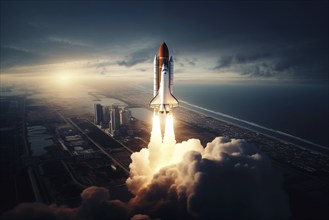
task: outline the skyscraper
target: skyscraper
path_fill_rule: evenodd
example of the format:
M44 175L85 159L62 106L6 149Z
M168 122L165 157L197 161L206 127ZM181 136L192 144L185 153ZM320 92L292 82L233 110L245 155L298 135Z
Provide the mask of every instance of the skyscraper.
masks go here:
M126 126L130 123L129 122L131 115L131 111L126 109L121 109L120 112L120 123L122 126Z
M94 111L95 117L94 122L96 125L100 125L103 121L103 106L100 104L94 104Z
M102 128L109 128L110 116L110 110L109 106L107 106L103 108L104 110L103 120L102 125L101 123Z
M110 133L114 136L119 133L120 125L120 114L118 106L114 105L113 105L111 110L110 113Z

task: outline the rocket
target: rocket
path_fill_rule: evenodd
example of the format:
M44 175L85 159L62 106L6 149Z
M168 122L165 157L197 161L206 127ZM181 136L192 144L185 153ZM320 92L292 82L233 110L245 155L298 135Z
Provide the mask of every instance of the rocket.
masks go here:
M166 114L172 112L172 108L178 106L178 102L176 98L172 95L173 89L173 82L174 64L173 59L171 55L169 60L169 51L167 45L163 42L160 47L157 54L154 59L154 69L153 98L150 103L150 107L153 108L156 113Z

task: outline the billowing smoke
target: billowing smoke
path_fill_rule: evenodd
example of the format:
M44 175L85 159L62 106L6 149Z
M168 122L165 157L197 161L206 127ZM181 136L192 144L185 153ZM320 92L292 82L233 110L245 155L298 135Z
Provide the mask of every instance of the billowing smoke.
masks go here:
M53 204L49 206L41 203L22 203L12 210L9 211L2 216L3 219L71 219L129 219L131 215L130 209L128 205L118 200L110 200L110 195L107 189L102 187L91 186L87 188L81 193L81 197L82 201L79 207L75 208L70 208L63 206L58 206Z
M272 168L270 160L259 152L254 146L242 140L230 139L223 137L217 137L204 148L198 139L192 139L176 144L174 139L173 118L168 115L163 142L158 127L153 127L151 141L148 148L133 154L130 166L131 175L127 182L128 189L136 196L130 201L130 205L135 208L135 212L147 214L153 218L174 219L282 219L289 218L289 212L287 196L280 188L281 182L279 174ZM157 117L154 124L159 125Z
M262 154L252 145L242 140L230 139L223 137L217 137L204 148L198 139L192 139L177 144L175 138L172 115L167 115L165 130L162 138L160 118L155 115L149 147L132 154L132 162L130 166L130 176L126 182L128 188L135 196L127 204L117 200L111 200L107 189L100 187L90 187L81 192L82 204L76 208L61 207L54 205L47 206L42 204L22 204L5 214L5 218L64 219L131 219L135 220L150 219L286 219L290 217L287 195L281 189L281 177L272 167L269 158Z

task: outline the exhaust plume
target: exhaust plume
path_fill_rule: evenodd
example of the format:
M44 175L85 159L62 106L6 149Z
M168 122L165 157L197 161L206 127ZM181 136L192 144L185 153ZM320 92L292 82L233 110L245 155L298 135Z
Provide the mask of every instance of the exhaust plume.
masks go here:
M153 218L175 219L285 219L290 217L287 196L280 188L282 181L279 174L272 168L270 160L252 145L242 140L217 137L204 148L199 140L193 139L176 144L173 126L173 115L168 115L166 119L165 131L163 142L161 136L154 136L158 130L152 130L151 140L147 148L133 154L130 166L130 176L126 182L129 190L136 196L128 203L134 208L135 212L146 214ZM154 117L154 123L157 124L158 119ZM158 129L158 126L153 126L153 129Z

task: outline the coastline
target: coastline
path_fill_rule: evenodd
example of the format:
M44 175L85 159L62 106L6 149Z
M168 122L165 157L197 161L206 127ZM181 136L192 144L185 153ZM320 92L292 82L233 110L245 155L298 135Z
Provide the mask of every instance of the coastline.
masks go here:
M315 153L321 153L327 155L328 155L329 151L329 148L326 147L315 143L311 141L298 137L292 135L287 133L269 128L250 122L232 117L228 115L233 120L235 120L241 123L245 123L249 125L249 126L253 126L256 128L252 128L230 121L226 120L222 118L219 118L210 114L190 108L186 106L179 106L181 107L198 113L202 115L205 115L214 119L215 120L223 121L224 122L253 132L258 133L277 140L283 143L287 142L295 146L305 150L309 150ZM265 131L274 133L277 135L281 135L284 137L277 137L273 135L265 133L265 132L261 130L265 130ZM309 145L307 146L302 146L299 144L292 142L294 141L298 141L303 142L304 145ZM204 111L210 111L214 114L218 114L217 112L210 110L204 109ZM283 138L287 138L294 139L296 140L286 140ZM219 113L222 117L228 117L223 114ZM193 105L195 108L200 108L200 107ZM184 104L189 103L187 102L183 101ZM312 146L313 149L308 148ZM315 147L319 149L314 149L314 146ZM192 105L193 104L186 104L188 105ZM260 130L256 130L257 129L262 129Z
M175 115L179 121L182 115L178 109L181 108L199 114L199 117L206 116L218 121L247 130L253 132L257 134L261 134L269 138L277 140L284 144L290 144L301 149L310 151L314 153L318 153L322 154L327 155L329 154L329 148L325 146L320 145L311 141L298 137L292 135L281 131L276 130L244 120L233 117L229 115L224 114L195 105L189 103L183 100L180 100L180 106L176 109L174 109ZM143 108L148 109L148 102L151 98L151 94L149 90L139 85L134 85L134 89L140 92L133 93L111 96L130 105L134 106L139 105ZM135 103L134 100L141 100L141 103ZM133 96L135 98L126 98L129 96ZM189 121L183 120L188 123L194 124ZM105 95L109 98L108 94Z

